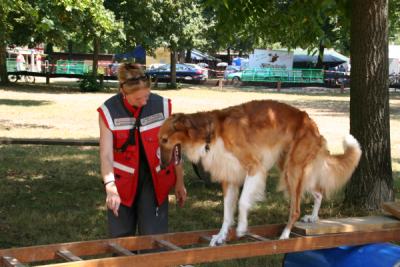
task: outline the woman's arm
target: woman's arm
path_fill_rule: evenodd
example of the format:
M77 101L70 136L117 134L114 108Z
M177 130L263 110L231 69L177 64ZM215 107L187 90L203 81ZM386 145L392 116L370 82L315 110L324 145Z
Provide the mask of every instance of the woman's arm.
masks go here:
M113 171L113 137L112 132L108 129L100 115L99 116L100 138L100 151L101 173L105 185L106 197L106 203L108 208L112 210L116 217L118 215L118 211L121 201L117 189L115 182L115 179Z
M176 200L180 207L182 207L184 204L186 200L187 196L186 188L185 187L183 177L183 169L182 162L181 162L177 165L175 165L176 180L175 191Z

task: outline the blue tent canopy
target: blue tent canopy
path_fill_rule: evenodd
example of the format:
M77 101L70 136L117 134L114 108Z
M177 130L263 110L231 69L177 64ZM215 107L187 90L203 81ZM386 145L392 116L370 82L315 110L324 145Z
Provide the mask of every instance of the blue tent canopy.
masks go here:
M349 58L337 52L332 49L325 49L323 59L323 64L327 66L328 67L334 67L344 63L350 61ZM294 66L298 66L303 67L303 65L312 64L316 64L318 60L318 55L316 55L316 51L314 54L307 54L307 51L299 49L296 49L294 52L293 62Z
M119 54L115 54L114 57L116 60L120 60L126 58L126 59L131 58L139 59L140 60L144 60L146 57L146 52L144 48L140 45L137 45L134 50L125 53Z

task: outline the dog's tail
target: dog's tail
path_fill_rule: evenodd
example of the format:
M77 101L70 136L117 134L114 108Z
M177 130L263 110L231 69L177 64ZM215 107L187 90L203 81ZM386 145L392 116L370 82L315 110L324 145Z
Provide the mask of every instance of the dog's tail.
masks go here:
M358 142L353 136L349 134L344 138L343 143L344 153L336 155L326 154L323 161L323 165L322 170L320 174L320 184L324 189L326 195L328 196L334 191L342 187L349 180L351 176L358 164L362 153L360 146Z

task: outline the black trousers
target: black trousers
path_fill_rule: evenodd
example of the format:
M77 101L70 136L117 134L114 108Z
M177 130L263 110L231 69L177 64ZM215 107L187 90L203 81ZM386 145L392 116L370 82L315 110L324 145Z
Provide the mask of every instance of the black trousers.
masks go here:
M117 218L112 211L108 209L108 228L110 237L114 238L116 237L133 236L137 234L140 235L159 234L168 232L168 200L165 200L161 206L158 206L155 196L154 188L150 175L144 179L142 185L139 180L139 183L136 197L132 207L121 205L118 212L119 216Z

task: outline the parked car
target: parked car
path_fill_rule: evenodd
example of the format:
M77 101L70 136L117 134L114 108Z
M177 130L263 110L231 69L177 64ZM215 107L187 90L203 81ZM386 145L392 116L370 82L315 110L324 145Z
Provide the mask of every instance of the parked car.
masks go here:
M230 66L227 66L224 72L224 79L226 80L228 79L228 75L232 73L235 73L241 71L241 70L240 66L228 65Z
M203 81L207 79L207 76L204 74L202 69L198 68L185 64L176 64L176 79L180 81ZM149 70L146 71L146 75L147 73L152 79L156 79L159 81L170 81L170 64L166 64L162 66L161 67Z
M201 71L205 77L205 79L206 79L210 78L208 76L208 69L205 67L199 65L201 64L198 64L186 63L184 64L192 67L196 69Z
M242 79L242 77L243 71L239 71L241 70L234 72L232 72L228 74L227 75L225 79L232 82L233 85L235 85L239 84ZM225 78L225 73L224 76Z
M344 72L328 70L326 71L324 71L324 81L325 85L334 87L337 86L343 85L346 86L350 84L350 73L348 72Z
M153 63L155 64L150 64L148 68L147 69L149 70L156 69L160 67L166 65L162 63Z

